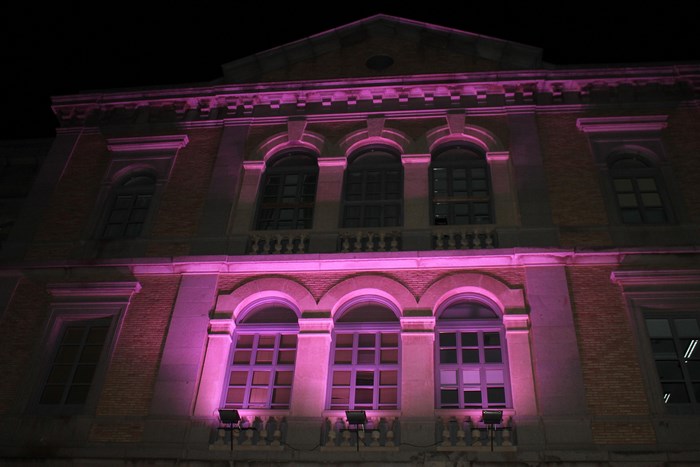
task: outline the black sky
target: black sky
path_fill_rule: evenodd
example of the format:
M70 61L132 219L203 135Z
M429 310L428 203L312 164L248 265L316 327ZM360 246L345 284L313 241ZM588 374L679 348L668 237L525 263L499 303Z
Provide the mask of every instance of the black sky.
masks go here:
M70 94L93 89L109 89L210 81L220 76L220 64L315 34L378 13L385 13L543 48L545 61L559 65L700 61L700 30L690 2L637 3L635 9L613 6L616 2L488 2L426 2L421 6L411 7L402 2L370 2L371 6L330 2L327 9L320 10L303 3L288 2L282 9L267 2L222 2L192 1L182 5L144 0L140 2L69 2L47 8L37 4L0 13L4 26L0 28L2 70L3 110L0 114L0 139L18 139L53 136L56 124L50 109L50 96Z

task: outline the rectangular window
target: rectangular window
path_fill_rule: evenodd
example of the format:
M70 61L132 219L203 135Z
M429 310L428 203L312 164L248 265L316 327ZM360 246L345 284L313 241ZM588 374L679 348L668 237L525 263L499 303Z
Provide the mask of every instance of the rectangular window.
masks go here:
M366 409L398 409L398 384L399 334L394 332L379 333L375 332L336 333L333 354L330 403L329 408L333 410Z
M297 338L296 334L239 334L236 338L231 364L229 370L227 388L224 403L226 407L247 409L252 408L289 409L292 383L296 354Z
M645 321L650 341L651 349L664 403L671 406L688 405L693 405L697 407L700 403L700 350L697 345L700 338L700 320L692 317L647 317Z
M506 378L506 364L504 360L503 349L504 340L501 331L454 330L440 332L438 336L438 374L439 392L438 396L440 408L503 408L507 407Z
M110 317L87 321L69 321L64 323L60 331L60 335L49 371L39 401L40 405L71 406L78 406L86 404L95 375L103 357L104 350L111 323Z

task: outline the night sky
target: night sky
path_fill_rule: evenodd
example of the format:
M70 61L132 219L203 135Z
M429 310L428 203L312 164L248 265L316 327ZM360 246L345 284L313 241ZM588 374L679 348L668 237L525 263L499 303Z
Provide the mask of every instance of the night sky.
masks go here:
M394 15L539 47L544 50L544 60L557 65L700 61L700 31L695 14L685 10L693 3L668 2L647 3L671 7L637 7L636 11L609 6L616 2L557 2L556 7L544 7L549 2L490 2L493 6L482 6L474 1L452 2L440 8L440 2L425 2L430 8L409 7L403 2L371 2L371 7L352 2L343 10L309 11L305 3L288 2L286 7L276 9L268 2L192 2L188 6L142 0L138 2L66 2L48 9L33 3L25 9L1 7L0 52L2 59L2 115L0 123L0 139L44 138L54 136L56 124L50 109L50 96L72 94L82 91L211 81L219 77L221 64L379 13ZM157 4L163 5L157 14L150 11ZM561 7L570 3L578 7Z

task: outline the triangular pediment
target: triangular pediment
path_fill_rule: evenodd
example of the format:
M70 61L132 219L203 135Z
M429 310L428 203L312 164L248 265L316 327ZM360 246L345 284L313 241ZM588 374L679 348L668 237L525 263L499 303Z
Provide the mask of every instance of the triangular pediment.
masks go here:
M230 83L271 82L434 74L484 72L506 70L533 69L542 67L542 49L517 43L387 15L376 15L223 65L224 81Z

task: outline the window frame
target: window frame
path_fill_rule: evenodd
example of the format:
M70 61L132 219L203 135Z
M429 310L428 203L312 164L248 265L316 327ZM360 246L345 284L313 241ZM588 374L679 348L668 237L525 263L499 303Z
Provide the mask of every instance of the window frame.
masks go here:
M290 230L304 230L313 228L315 206L318 187L319 167L316 155L306 151L295 150L285 152L274 157L263 175L263 179L257 197L257 206L254 225L256 230L267 231ZM296 186L294 202L284 202L285 179L291 176L298 176ZM280 185L275 196L276 201L266 201L267 191L270 186L270 180L274 177L281 177L283 181ZM308 176L313 176L313 195L310 201L304 201L304 189L306 185L306 180ZM309 164L285 165L285 158L303 156L314 162ZM283 209L292 209L293 213L290 226L279 226L283 221L280 214ZM270 219L263 219L263 213L267 210L271 210L273 214ZM300 215L306 209L310 209L311 213L308 219ZM273 227L263 227L263 222L274 223ZM304 222L301 227L298 222Z
M343 177L341 228L350 229L379 228L395 228L403 226L404 192L404 170L400 155L393 149L381 146L364 148L351 156ZM372 171L380 174L380 197L375 199L369 199L367 185L372 182L369 178ZM359 199L349 200L351 179L358 173L360 189ZM379 208L379 225L367 225L369 207ZM361 159L376 157L387 155L395 160L391 162L382 161L378 163ZM387 186L391 183L398 183L398 187L393 198L389 197L387 193ZM395 216L387 216L387 209L393 207L397 210L394 224L387 224L388 220ZM388 171L395 171L398 175L398 181L387 180ZM350 217L349 209L359 209L359 217ZM357 219L357 225L349 225L350 219Z
M113 186L106 204L109 208L104 211L104 217L100 225L98 237L102 240L112 241L127 240L141 238L145 236L153 218L155 198L157 187L157 181L155 177L152 173L135 171L124 176ZM111 219L118 207L119 198L130 198L130 205L127 211L127 218L121 222L110 222ZM117 225L122 226L123 234L116 236L111 236L107 235L107 231L110 225ZM149 184L137 184L133 186L128 186L129 181L142 177L151 179ZM131 222L131 215L138 210L146 212L138 222ZM136 206L136 201L143 197L148 197L148 203L145 208ZM133 235L128 234L129 225L139 225L138 232Z
M430 196L430 220L432 226L446 225L455 226L478 225L488 225L496 223L495 218L491 174L490 166L485 153L479 149L466 143L454 143L441 146L433 151L429 168ZM474 188L472 169L483 169L487 195L485 198L473 196ZM454 171L459 169L464 169L467 195L463 196L455 196L454 180L455 176ZM436 178L435 169L446 169L446 188L447 194L443 196L436 196ZM487 204L488 208L487 214L488 218L486 222L475 222L474 204ZM459 223L455 222L456 217L455 208L459 205L468 205L469 223ZM449 151L461 150L465 153L460 161L446 161L440 162L439 158ZM438 216L435 206L439 204L446 205L448 210L444 223L438 221ZM469 157L469 153L471 153L475 157Z
M434 362L435 366L435 406L437 410L513 409L513 403L505 326L497 306L480 297L460 296L449 300L439 308L435 326ZM493 314L493 318L442 318L443 314L452 306L465 303L477 305L486 308ZM480 388L481 402L468 405L464 399L465 387ZM502 386L504 403L488 404L488 390ZM457 391L457 401L452 403L443 403L442 392L445 387ZM464 350L473 350L478 349L479 362L464 362ZM486 356L486 350L495 348L500 349L500 362L489 362ZM441 362L442 349L455 349L455 362ZM487 372L499 370L502 376L502 383L489 384ZM479 372L479 383L465 382L464 370ZM461 338L462 334L477 334L477 345L465 345ZM499 346L485 344L484 334L499 334ZM455 383L442 383L442 371L455 371ZM455 345L442 345L441 334L455 334Z

